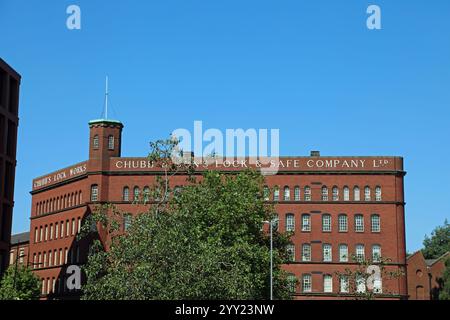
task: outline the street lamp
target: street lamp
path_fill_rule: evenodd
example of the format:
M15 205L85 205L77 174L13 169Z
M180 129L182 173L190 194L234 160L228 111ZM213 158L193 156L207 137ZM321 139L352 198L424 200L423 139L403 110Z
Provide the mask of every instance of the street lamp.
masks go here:
M270 300L273 300L273 224L274 220L270 220L272 221L263 221L263 223L265 223L269 224L270 232Z

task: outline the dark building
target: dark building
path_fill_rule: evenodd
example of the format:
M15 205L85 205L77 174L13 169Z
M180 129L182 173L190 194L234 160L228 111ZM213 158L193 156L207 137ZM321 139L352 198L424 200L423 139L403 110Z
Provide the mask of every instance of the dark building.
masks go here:
M21 76L15 71L4 61L0 57L0 277L9 263L8 259L10 247L11 230L14 201L14 187L16 160L16 153L18 120L19 90Z
M279 217L278 228L282 231L294 231L293 246L289 248L292 260L283 267L299 284L294 290L296 299L346 299L354 297L348 286L348 278L336 276L336 272L343 272L348 268L356 268L357 264L349 258L353 254L377 262L381 256L392 259L386 271L393 272L406 267L404 205L404 179L403 158L386 156L372 157L328 157L316 152L307 157L282 157L273 165L279 169L278 174L266 177L267 190L274 190L266 195L266 201L274 204ZM137 213L144 207L134 205L133 201L142 191L145 196L161 171L146 158L121 157L123 124L118 121L101 119L90 122L89 159L85 161L40 177L33 180L30 237L30 263L42 283L42 297L50 299L77 295L66 287L67 266L85 263L89 244L77 238L83 219L101 203L112 203L124 212ZM396 279L385 279L377 283L378 299L407 299L406 275ZM244 169L244 163L224 163L218 166L198 167L198 175L208 169L231 173ZM186 183L186 176L176 175L171 182L171 187L175 188Z

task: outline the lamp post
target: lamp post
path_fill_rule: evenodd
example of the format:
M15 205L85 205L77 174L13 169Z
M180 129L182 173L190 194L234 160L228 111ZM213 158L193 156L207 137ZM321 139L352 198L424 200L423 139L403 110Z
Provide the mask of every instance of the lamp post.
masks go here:
M269 221L263 221L263 223L265 223L269 224L270 232L270 300L273 300L273 220Z

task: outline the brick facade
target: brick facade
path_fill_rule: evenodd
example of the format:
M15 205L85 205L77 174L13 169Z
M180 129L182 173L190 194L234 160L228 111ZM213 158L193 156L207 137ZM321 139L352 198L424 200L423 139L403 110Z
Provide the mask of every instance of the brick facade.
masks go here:
M302 282L303 276L310 275L312 280L312 292L304 292L301 283L296 289L296 299L329 299L346 298L340 292L339 280L333 273L355 265L351 262L340 261L339 245L346 244L350 256L361 244L366 257L371 257L374 246L381 249L381 256L393 259L388 269L393 270L406 266L403 180L404 174L402 157L323 157L316 155L309 157L282 157L279 162L273 163L279 170L276 175L267 176L267 187L280 187L279 200L273 192L267 200L274 203L279 217L279 228L285 231L287 214L293 214L294 232L295 260L283 267ZM88 246L87 241L77 241L76 236L84 217L92 211L98 203L112 202L123 211L133 213L144 211L142 206L132 205L134 188L142 190L154 182L161 169L153 167L146 158L121 158L121 135L123 126L119 121L105 120L90 121L89 160L33 180L30 238L30 260L43 284L43 297L76 297L76 293L68 292L64 285L65 268L71 263L80 264L85 263ZM379 297L400 299L407 297L406 276L393 280L383 281L383 293ZM248 164L242 163L226 163L213 168L229 174L240 170ZM324 213L331 215L331 231L323 231L322 222ZM304 261L301 252L303 244L311 245L311 259ZM332 275L332 292L324 292L324 275ZM341 214L346 214L348 230L339 230L338 221ZM310 216L311 231L302 230L302 215ZM331 245L331 261L324 262L323 253L324 245ZM172 187L185 184L185 177L178 175L171 181ZM361 215L363 229L355 232L355 215ZM355 197L355 187L360 187L360 200ZM129 199L124 199L124 187L129 189ZM322 198L325 185L328 191L328 199ZM289 187L289 199L284 198L285 187ZM380 221L380 228L372 227L372 222ZM201 165L196 169L200 173L205 169ZM365 198L366 186L371 193ZM309 187L311 191L311 198L307 197Z

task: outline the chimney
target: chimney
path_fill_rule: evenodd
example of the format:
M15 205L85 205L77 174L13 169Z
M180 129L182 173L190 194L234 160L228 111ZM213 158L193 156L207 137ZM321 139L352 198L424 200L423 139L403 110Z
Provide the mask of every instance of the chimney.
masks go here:
M320 151L311 151L310 154L311 157L320 157Z

